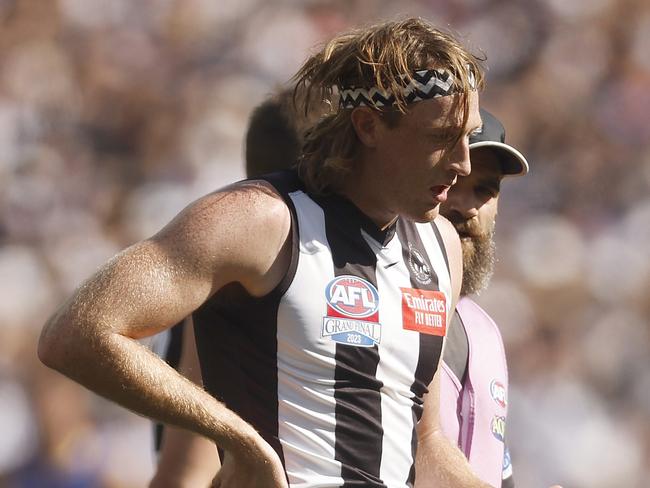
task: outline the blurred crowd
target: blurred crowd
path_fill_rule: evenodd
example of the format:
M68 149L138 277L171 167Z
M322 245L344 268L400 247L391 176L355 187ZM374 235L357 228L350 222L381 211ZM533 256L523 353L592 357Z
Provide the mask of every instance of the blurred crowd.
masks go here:
M0 487L144 487L154 466L150 423L95 396L40 365L35 354L37 337L44 320L67 295L100 264L128 244L152 234L192 199L243 176L242 142L250 110L289 78L314 46L343 28L400 15L418 15L460 35L473 50L487 55L488 81L481 103L504 120L509 141L529 158L532 173L503 183L497 234L499 260L491 288L478 299L502 327L510 365L511 394L508 433L518 486L542 487L556 481L569 488L645 487L650 476L650 65L650 3L643 0L423 0L409 2L357 0L0 0L0 433Z

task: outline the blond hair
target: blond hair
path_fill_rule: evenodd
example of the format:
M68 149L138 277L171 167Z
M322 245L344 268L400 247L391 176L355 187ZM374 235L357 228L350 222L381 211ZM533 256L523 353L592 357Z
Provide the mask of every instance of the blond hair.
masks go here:
M471 89L483 87L482 59L470 53L451 35L435 28L420 18L410 18L399 21L391 21L340 34L325 44L321 50L309 58L294 77L297 92L302 92L305 113L309 112L313 103L322 104L324 99L336 106L337 91L342 87L377 88L394 96L395 104L387 109L373 108L384 113L390 127L398 122L396 115L407 112L407 104L403 90L405 83L412 82L412 74L417 70L434 68L447 70L454 75L455 90L462 96L460 102L463 108L463 126L467 122L469 110L467 96ZM321 119L317 125L307 134L298 165L299 174L309 190L315 193L323 193L340 188L342 180L351 169L361 147L350 118L352 109L340 109Z

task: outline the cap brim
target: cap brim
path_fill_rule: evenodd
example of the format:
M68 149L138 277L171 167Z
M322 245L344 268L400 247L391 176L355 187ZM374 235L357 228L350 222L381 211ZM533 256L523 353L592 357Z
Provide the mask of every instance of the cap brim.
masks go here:
M499 154L499 158L501 161L504 175L513 176L521 176L527 174L529 170L529 166L525 157L517 150L507 144L495 141L479 141L469 145L470 150L473 149L483 147L489 147L495 149Z

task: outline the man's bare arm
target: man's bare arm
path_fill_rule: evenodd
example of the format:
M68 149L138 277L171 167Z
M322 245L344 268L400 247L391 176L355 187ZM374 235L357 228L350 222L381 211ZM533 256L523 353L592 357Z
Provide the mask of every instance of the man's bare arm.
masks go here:
M208 487L218 471L220 464L217 449L214 443L206 438L186 430L171 426L165 426L156 472L148 488L185 488ZM202 385L202 378L196 348L192 318L187 318L184 325L180 361L178 369L180 373L198 385Z
M439 487L460 488L487 488L491 486L478 478L473 472L464 454L446 438L440 428L439 416L440 382L440 370L441 363L439 363L432 382L429 386L429 392L426 396L423 415L418 426L418 447L416 461L416 473L415 488ZM439 216L436 221L443 237L448 256L452 282L452 310L454 310L459 298L462 281L462 258L459 238L453 226L443 217ZM448 328L451 323L448 317ZM442 361L442 352L439 359Z
M416 475L415 488L445 487L454 488L487 488L491 486L478 478L474 473L466 458L459 448L447 439L439 427L439 415L438 406L433 399L439 396L439 375L436 373L425 402L425 411L419 425L418 432L418 447L416 463Z
M263 183L245 183L203 198L191 205L155 236L132 246L115 257L79 288L71 298L48 320L41 334L38 353L43 362L97 393L142 415L195 432L211 439L230 453L233 466L243 465L242 469L229 470L221 486L245 486L260 479L269 480L268 486L286 486L285 476L276 454L250 425L133 339L149 336L183 319L228 282L239 282L253 295L264 295L279 282L287 267L290 218L288 209L275 193Z

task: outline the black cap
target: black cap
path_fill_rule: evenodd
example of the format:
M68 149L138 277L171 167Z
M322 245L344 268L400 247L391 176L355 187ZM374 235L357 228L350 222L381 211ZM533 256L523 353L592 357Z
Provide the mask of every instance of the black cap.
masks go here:
M470 150L481 147L489 147L496 151L501 162L504 174L516 176L525 175L529 170L529 166L525 157L517 150L511 146L505 143L505 130L502 123L493 115L484 109L480 109L483 125L479 132L475 133L470 137L469 144Z

